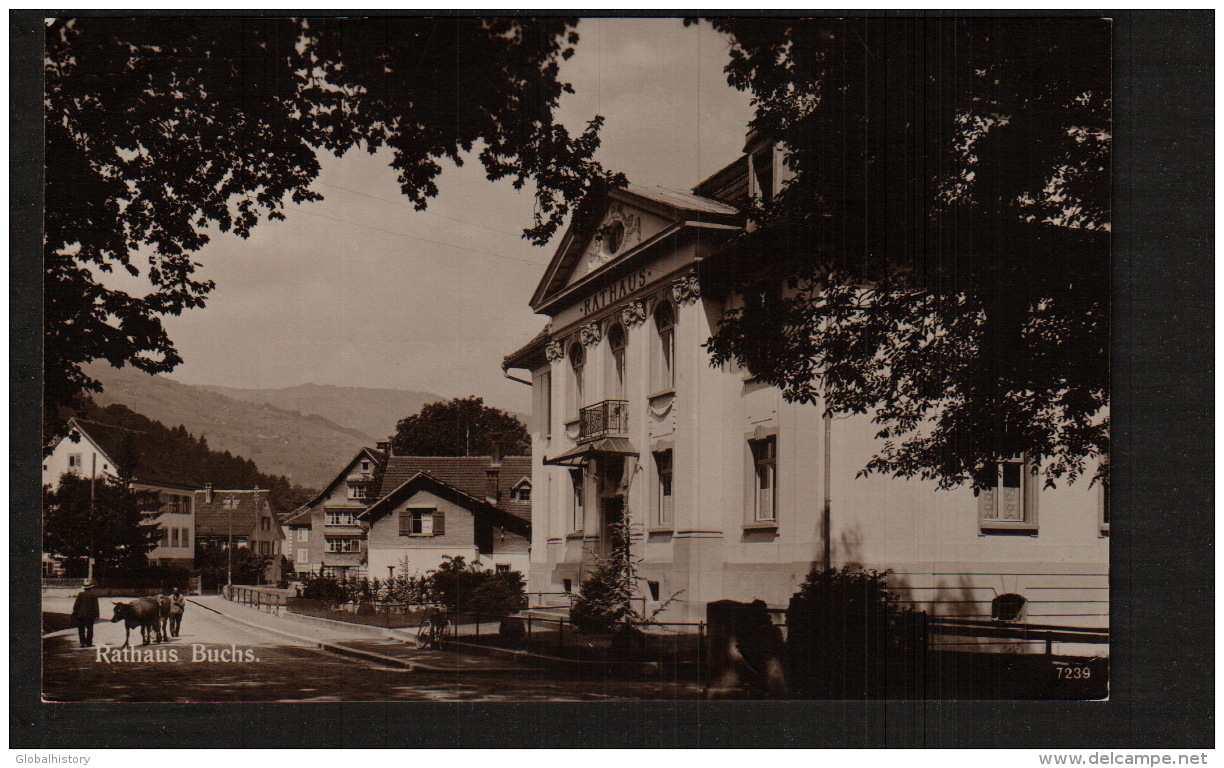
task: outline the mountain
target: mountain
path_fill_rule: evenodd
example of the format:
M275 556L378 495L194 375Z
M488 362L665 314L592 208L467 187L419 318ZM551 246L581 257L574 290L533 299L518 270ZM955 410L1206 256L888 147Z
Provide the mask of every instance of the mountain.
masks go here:
M279 389L244 389L212 385L197 385L201 389L250 403L271 405L276 408L321 416L332 422L358 430L365 434L377 436L376 440L385 440L394 433L399 420L419 412L423 405L447 398L432 393L409 390L380 389L311 384L303 384Z
M331 480L339 470L360 448L386 439L394 424L375 433L343 426L315 413L309 414L234 397L128 368L116 369L104 364L87 365L87 372L102 382L105 391L91 395L100 407L117 403L171 427L182 425L193 435L206 437L210 448L226 450L254 461L261 471L286 476L296 484L318 488Z

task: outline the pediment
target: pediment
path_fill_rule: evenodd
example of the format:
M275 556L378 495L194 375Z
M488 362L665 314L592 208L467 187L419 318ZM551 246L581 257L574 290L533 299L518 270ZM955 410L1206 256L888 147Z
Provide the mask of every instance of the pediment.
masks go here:
M737 209L726 204L696 195L657 187L647 188L629 185L610 191L598 207L588 209L585 215L575 217L560 244L532 300L532 305L538 308L550 298L594 273L631 256L659 236L686 224L707 223L727 227L736 227L743 221Z
M580 244L579 255L563 285L571 285L606 264L615 260L646 240L662 231L671 222L641 209L613 199L606 207L602 220L588 233L584 243Z

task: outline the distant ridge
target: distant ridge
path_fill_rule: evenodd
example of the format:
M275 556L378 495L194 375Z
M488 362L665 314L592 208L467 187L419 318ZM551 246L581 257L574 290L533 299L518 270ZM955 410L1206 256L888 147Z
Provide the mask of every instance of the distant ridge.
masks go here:
M426 404L447 399L443 396L423 391L334 386L309 383L274 389L255 389L208 385L197 385L200 389L256 404L267 404L281 409L319 415L337 424L344 425L383 440L394 433L399 420L416 413Z
M338 467L350 459L359 448L387 438L388 430L372 433L339 424L317 413L306 413L233 397L201 387L183 384L161 376L152 376L129 368L115 369L103 364L87 366L87 372L102 382L105 391L91 395L100 406L118 403L171 427L182 425L194 435L206 437L211 448L230 452L253 460L263 472L283 475L303 486L319 487L334 477Z

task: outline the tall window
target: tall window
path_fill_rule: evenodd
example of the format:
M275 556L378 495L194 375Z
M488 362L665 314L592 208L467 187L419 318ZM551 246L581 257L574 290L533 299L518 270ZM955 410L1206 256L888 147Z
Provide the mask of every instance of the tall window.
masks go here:
M773 157L773 148L769 147L759 151L752 156L753 169L756 181L756 195L762 203L767 203L773 199L774 172Z
M68 454L68 465L69 471L75 474L80 471L82 464L81 454Z
M657 337L652 354L652 393L674 389L675 318L674 311L670 302L662 301L656 309L654 318Z
M572 491L571 496L571 531L582 531L585 527L584 482L583 469L574 468L570 470L571 487Z
M170 529L170 547L179 547L179 528L175 527Z
M627 338L624 327L618 322L614 322L608 330L609 363L606 373L605 399L623 400L625 393L625 373Z
M653 455L656 466L657 478L656 501L656 519L661 526L672 525L674 516L672 475L673 461L672 449L656 452Z
M547 371L540 374L539 379L540 402L538 412L542 421L540 433L546 438L550 438L552 433L552 402L551 379L551 371Z
M979 519L982 526L1002 528L1023 526L1034 523L1032 494L1027 481L1030 470L1023 458L1014 458L997 462L991 483L978 494Z
M763 439L749 441L753 461L754 483L752 498L752 518L754 522L773 522L777 520L776 511L777 496L776 491L776 436L770 436Z
M309 562L309 549L305 548L299 548L297 551L296 565L301 566L304 564Z
M298 542L307 542L309 539L309 529L303 527L298 529Z
M581 407L585 404L584 397L584 381L585 353L581 344L576 342L571 347L569 351L571 370L571 385L568 389L567 406L567 417L576 418Z

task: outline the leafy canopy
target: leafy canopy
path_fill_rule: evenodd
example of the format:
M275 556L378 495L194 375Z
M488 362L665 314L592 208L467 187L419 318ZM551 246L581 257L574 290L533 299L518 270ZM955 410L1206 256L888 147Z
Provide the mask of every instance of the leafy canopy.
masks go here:
M89 556L95 557L95 573L101 576L132 574L147 566L147 554L157 547L160 536L156 519L161 505L157 492L131 490L127 481L103 476L93 480L65 473L55 489L44 487L43 524L43 551L65 558L67 572L74 575L85 575Z
M445 159L457 164L474 151L491 180L509 178L516 189L535 184L536 223L524 234L539 244L550 237L588 186L609 178L591 158L598 145L598 116L574 136L552 117L560 97L571 88L557 78L559 62L570 56L577 39L575 19L376 18L372 19L180 18L90 18L54 19L46 27L45 402L49 428L63 426L58 414L81 392L100 389L80 364L99 359L153 373L169 372L181 361L160 317L203 306L214 284L197 278L193 253L209 242L208 227L246 237L261 218L281 219L285 204L322 199L310 186L319 173L317 150L339 155L356 146L371 152L386 146L405 196L424 209ZM125 283L106 278L110 272L130 273Z
M515 416L496 408L483 405L483 398L472 396L427 404L416 414L398 421L396 434L392 439L393 451L400 455L431 456L468 456L491 455L493 439L500 439L503 455L530 455L530 441L525 425Z
M1089 472L1108 451L1110 23L1091 18L1013 19L874 18L796 20L712 20L731 40L730 85L753 93L756 112L751 126L763 144L782 147L786 181L780 193L751 207L756 227L732 244L722 281L739 298L708 344L715 365L735 360L797 402L821 403L833 414L872 414L882 446L863 470L934 479L943 487L990 482L996 460L1022 454L1042 467L1048 483Z

